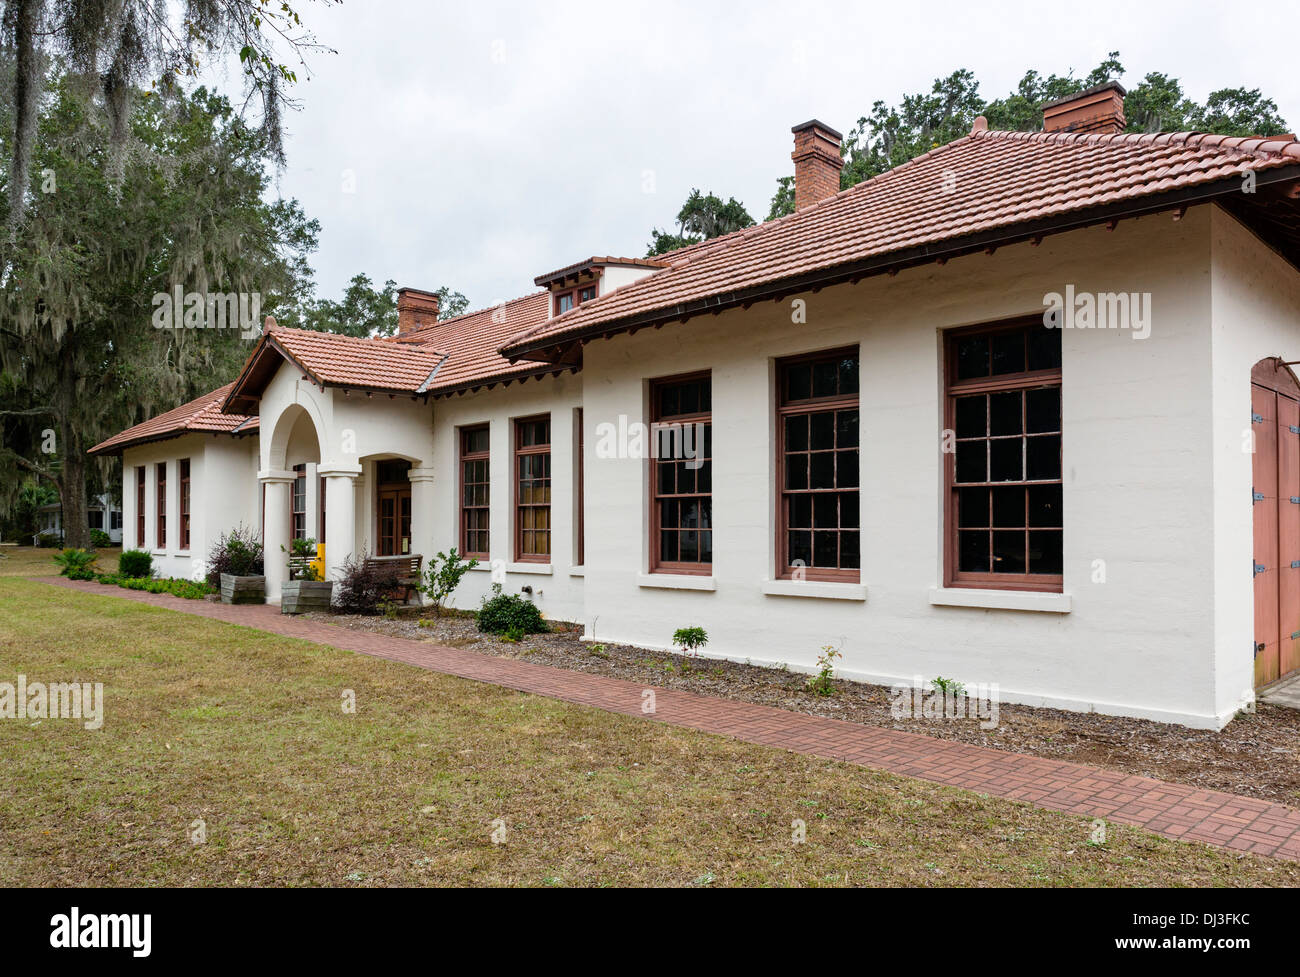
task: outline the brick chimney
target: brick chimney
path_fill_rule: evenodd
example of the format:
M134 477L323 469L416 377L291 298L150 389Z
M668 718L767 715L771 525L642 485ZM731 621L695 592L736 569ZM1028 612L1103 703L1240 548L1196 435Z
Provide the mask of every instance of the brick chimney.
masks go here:
M1125 128L1124 102L1125 90L1118 82L1110 81L1043 105L1044 132L1121 133Z
M412 288L400 288L397 294L398 332L399 336L424 325L435 323L438 319L440 301L438 294Z
M795 146L792 158L795 163L795 210L800 210L826 199L840 190L840 174L843 164L840 151L842 137L839 132L815 119L792 128Z

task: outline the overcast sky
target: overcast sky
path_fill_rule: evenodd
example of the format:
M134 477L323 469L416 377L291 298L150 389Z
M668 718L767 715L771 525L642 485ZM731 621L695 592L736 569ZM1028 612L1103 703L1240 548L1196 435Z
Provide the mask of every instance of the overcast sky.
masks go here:
M653 226L668 227L692 187L740 199L757 220L765 218L777 176L793 173L791 125L816 117L846 133L877 99L892 103L962 66L974 70L986 99L1010 92L1025 70L1085 74L1111 50L1119 50L1131 84L1152 70L1180 77L1188 96L1201 100L1215 87L1258 87L1275 100L1290 126L1300 125L1292 4L1182 2L1006 3L996 12L971 2L849 3L494 3L434 3L417 0L346 0L341 7L300 2L298 8L323 41L339 53L311 58L312 80L296 87L304 108L288 118L288 165L279 186L323 224L315 260L319 295L336 297L355 273L429 289L445 284L466 294L475 308L533 291L532 277L594 254L643 255Z

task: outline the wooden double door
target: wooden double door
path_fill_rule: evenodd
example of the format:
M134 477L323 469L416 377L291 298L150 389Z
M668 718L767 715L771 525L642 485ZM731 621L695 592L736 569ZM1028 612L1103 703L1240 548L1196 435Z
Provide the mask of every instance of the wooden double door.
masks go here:
M1300 669L1300 387L1288 368L1272 358L1259 362L1252 372L1253 489L1254 672L1257 689Z

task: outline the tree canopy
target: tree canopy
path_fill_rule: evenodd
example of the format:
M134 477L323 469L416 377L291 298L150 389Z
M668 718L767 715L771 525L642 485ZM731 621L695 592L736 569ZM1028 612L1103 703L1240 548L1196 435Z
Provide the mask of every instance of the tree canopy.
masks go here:
M282 325L359 337L388 336L397 331L396 281L389 279L377 288L368 275L360 272L351 279L340 300L318 299L308 296L277 318ZM461 293L442 286L436 290L440 300L439 319L444 320L460 315L468 308L469 300Z
M969 69L960 69L935 80L929 91L906 95L897 106L875 101L869 114L858 119L844 140L841 188L847 188L969 133L976 117L984 114L992 130L1035 131L1042 129L1042 104L1111 80L1120 80L1125 71L1118 52L1112 52L1085 76L1044 74L1027 70L1013 92L988 102L981 96L977 79ZM1205 131L1228 135L1275 135L1288 131L1275 102L1256 89L1225 88L1212 91L1203 104L1186 97L1178 78L1152 71L1127 91L1124 105L1128 132ZM794 212L793 177L779 177L767 219Z
M652 228L652 239L646 255L651 257L751 226L756 222L740 202L733 197L725 202L711 192L704 195L699 189L693 189L677 215L677 234Z

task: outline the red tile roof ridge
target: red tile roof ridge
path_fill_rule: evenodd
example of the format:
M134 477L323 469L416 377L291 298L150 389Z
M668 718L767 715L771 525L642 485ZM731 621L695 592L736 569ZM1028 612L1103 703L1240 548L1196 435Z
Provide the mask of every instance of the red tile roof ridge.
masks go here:
M273 337L279 335L295 336L345 344L372 346L387 349L386 342L394 337L360 337L320 330L304 329L277 325L265 328L264 333ZM441 350L432 349L426 351L441 354Z
M1300 157L1300 141L1293 136L1232 136L1196 131L1187 131L1148 133L1104 133L989 130L974 130L968 138L1007 140L1061 144L1080 144L1103 145L1126 143L1142 146L1181 146L1194 149L1223 149L1255 156L1261 155ZM957 146L958 140L947 146Z
M548 294L548 289L539 289L521 296L500 302L478 309L464 312L456 316L419 326L405 334L399 334L383 338L387 341L409 343L420 334L436 331L438 328L459 323L469 318L487 313L499 308L509 308L519 303L531 300L535 301L541 296Z

